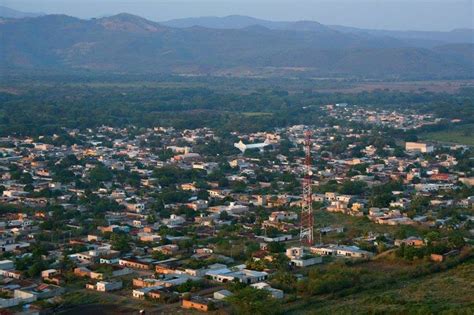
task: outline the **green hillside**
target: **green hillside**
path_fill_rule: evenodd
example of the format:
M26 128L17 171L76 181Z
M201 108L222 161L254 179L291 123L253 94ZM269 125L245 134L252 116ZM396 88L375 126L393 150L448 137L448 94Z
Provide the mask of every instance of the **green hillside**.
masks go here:
M300 305L288 309L291 314L388 314L472 314L474 307L474 288L471 277L474 273L474 260L470 260L447 271L431 274L423 277L392 283L384 288L377 287L376 289L363 290L340 297L336 295L313 298ZM378 270L386 272L391 273L387 270Z

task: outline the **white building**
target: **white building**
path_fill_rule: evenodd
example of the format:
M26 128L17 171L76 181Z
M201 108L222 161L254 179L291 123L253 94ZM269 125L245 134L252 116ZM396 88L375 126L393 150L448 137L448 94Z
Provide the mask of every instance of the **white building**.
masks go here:
M99 281L96 285L96 290L102 292L106 292L110 291L119 290L122 288L122 282L120 281L113 282Z
M282 290L273 288L268 284L264 282L258 282L260 283L251 284L250 286L257 289L262 290L266 290L270 293L273 298L277 299L281 299L284 297L284 293Z
M307 249L304 247L291 247L286 250L286 255L290 260L290 264L297 267L305 267L313 265L322 263L322 257L320 256L314 256L310 254L307 253Z
M14 263L13 261L9 260L3 260L1 261L0 262L0 269L5 270L11 270L15 268Z
M206 272L207 276L211 277L212 280L223 283L235 281L236 280L242 283L247 284L251 284L263 281L268 278L268 273L264 272L256 271L248 269L244 269L245 265L242 265L231 268L214 269Z
M314 246L309 249L313 253L324 256L335 256L347 258L361 258L366 259L372 257L373 253L363 250L362 250L356 246L332 245L325 246Z
M413 152L430 153L434 151L434 150L433 146L425 143L411 142L406 142L405 146L405 150L409 152Z
M263 151L266 146L270 145L271 144L266 141L262 143L244 144L242 140L241 139L238 143L234 143L234 147L235 147L241 151L243 154L248 149L258 149L261 151Z

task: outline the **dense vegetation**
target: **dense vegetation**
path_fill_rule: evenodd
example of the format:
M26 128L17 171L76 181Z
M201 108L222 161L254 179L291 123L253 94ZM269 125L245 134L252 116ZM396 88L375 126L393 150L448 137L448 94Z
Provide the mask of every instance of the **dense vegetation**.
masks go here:
M19 134L28 135L51 134L55 133L63 136L62 140L67 141L67 135L62 131L63 127L84 129L103 125L118 126L126 126L132 124L138 127L171 126L178 128L212 127L223 133L236 130L245 131L256 131L294 124L311 124L322 125L335 123L334 119L328 118L319 105L343 102L369 106L416 108L423 112L431 112L440 117L445 118L445 122L435 127L426 128L422 131L442 130L450 127L449 119L460 118L463 124L473 123L473 89L465 89L456 95L426 92L422 93L406 93L380 90L355 94L323 93L311 90L293 90L293 85L274 88L265 87L253 89L249 89L247 93L223 90L222 84L219 91L211 88L193 86L193 81L184 83L184 87L152 87L142 84L123 86L112 84L103 86L80 84L67 85L59 84L54 82L50 84L27 87L21 85L13 86L11 90L20 92L0 92L0 135ZM224 83L231 87L234 81L229 80ZM338 121L337 124L346 123Z

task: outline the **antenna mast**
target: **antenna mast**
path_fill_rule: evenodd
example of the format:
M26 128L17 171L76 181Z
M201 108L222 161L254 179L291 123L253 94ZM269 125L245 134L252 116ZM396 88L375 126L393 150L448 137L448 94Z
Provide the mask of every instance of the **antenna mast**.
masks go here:
M300 240L303 245L312 246L314 241L314 237L313 233L314 227L314 221L312 205L312 168L311 149L312 145L311 136L312 134L310 130L306 130L304 135L305 135L304 145L305 153L305 173L303 181L303 189L302 202L301 217L300 236Z

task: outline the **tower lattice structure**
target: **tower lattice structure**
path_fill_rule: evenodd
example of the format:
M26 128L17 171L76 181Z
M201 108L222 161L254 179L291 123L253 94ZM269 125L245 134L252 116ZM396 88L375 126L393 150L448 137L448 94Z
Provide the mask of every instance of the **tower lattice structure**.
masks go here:
M301 217L300 234L300 240L303 245L309 246L313 245L314 239L314 220L312 204L312 163L311 152L312 142L311 138L312 134L310 130L306 130L305 133L304 148L305 152L304 175L303 184Z

